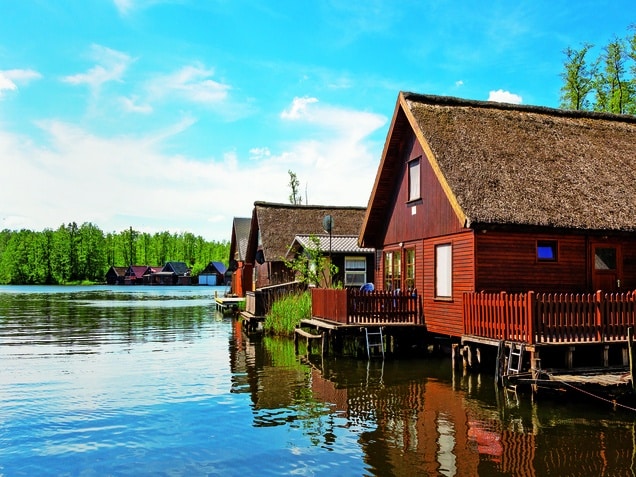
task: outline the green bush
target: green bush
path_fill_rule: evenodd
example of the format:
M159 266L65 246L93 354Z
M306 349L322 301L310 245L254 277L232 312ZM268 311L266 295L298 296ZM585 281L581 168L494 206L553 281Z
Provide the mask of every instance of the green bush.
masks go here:
M270 311L266 316L264 323L264 331L269 334L293 336L295 329L302 319L307 319L311 318L311 294L308 290L304 292L292 294L278 300L273 303Z

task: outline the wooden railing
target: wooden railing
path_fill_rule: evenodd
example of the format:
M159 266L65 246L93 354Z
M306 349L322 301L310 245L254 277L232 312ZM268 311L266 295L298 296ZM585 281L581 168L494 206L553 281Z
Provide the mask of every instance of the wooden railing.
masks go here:
M419 325L423 324L422 311L420 299L416 292L389 292L383 291L361 292L357 290L339 289L313 288L312 293L312 316L318 318L344 324L358 324L362 325L375 324L410 324Z
M616 293L604 293L600 292L589 294L557 294L528 292L524 294L514 294L464 293L464 334L500 340L522 341L530 344L541 343L574 343L618 341L627 341L627 329L636 325L636 292Z
M287 283L260 288L254 291L250 291L246 292L246 299L245 310L255 316L264 316L270 311L272 303L276 300L281 298L287 295L301 290L305 288L305 286L299 282L291 282Z

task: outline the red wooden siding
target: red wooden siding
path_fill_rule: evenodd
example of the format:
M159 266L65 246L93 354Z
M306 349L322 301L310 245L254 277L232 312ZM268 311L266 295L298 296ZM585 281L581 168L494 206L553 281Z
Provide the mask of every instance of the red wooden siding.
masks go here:
M489 230L485 233L475 232L476 291L520 293L530 291L549 293L579 293L595 291L591 279L591 271L593 263L590 248L590 241L612 244L620 244L622 252L622 288L627 290L636 288L636 240L628 237L609 239L594 238L587 235L534 233L525 232L502 232ZM558 257L556 261L537 261L536 256L536 247L539 240L550 240L558 242Z
M476 290L492 292L506 291L514 293L532 290L538 292L586 292L587 279L586 240L584 236L497 232L490 230L484 233L476 233L475 239L476 275ZM536 261L537 240L555 240L558 244L558 261Z
M427 237L444 235L461 231L463 227L451 206L424 153L419 142L411 140L412 146L406 151L397 176L396 189L392 204L388 211L388 220L384 242L385 246L402 242L407 242ZM408 203L408 161L420 157L420 182L422 199Z
M474 274L473 263L474 257L473 230L458 234L426 240L423 243L423 288L417 288L423 290L423 297L424 319L429 332L460 337L463 333L463 292L474 292ZM452 299L448 300L435 299L435 245L450 243L452 247ZM418 265L422 266L422 261Z

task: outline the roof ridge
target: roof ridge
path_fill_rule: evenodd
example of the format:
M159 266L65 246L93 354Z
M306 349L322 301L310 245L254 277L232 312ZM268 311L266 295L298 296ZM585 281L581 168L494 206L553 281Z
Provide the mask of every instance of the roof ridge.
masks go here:
M636 123L636 116L627 114L619 114L595 111L562 109L543 106L500 102L469 99L451 96L442 96L422 94L404 91L401 93L406 100L427 104L445 106L465 106L479 108L531 112L562 117L599 119L623 122Z

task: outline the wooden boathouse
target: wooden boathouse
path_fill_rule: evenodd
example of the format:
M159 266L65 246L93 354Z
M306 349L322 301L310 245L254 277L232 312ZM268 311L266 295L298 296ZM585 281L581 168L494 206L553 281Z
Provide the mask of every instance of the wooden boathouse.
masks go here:
M422 304L422 323L429 332L471 352L477 358L504 345L509 359L521 353L523 362L567 368L580 366L607 367L626 364L628 328L635 325L633 292L636 288L636 117L459 99L400 92L359 236L359 245L376 249L375 285L383 292L408 291ZM313 297L316 310L322 306L319 292ZM341 312L334 309L329 312L333 320Z

